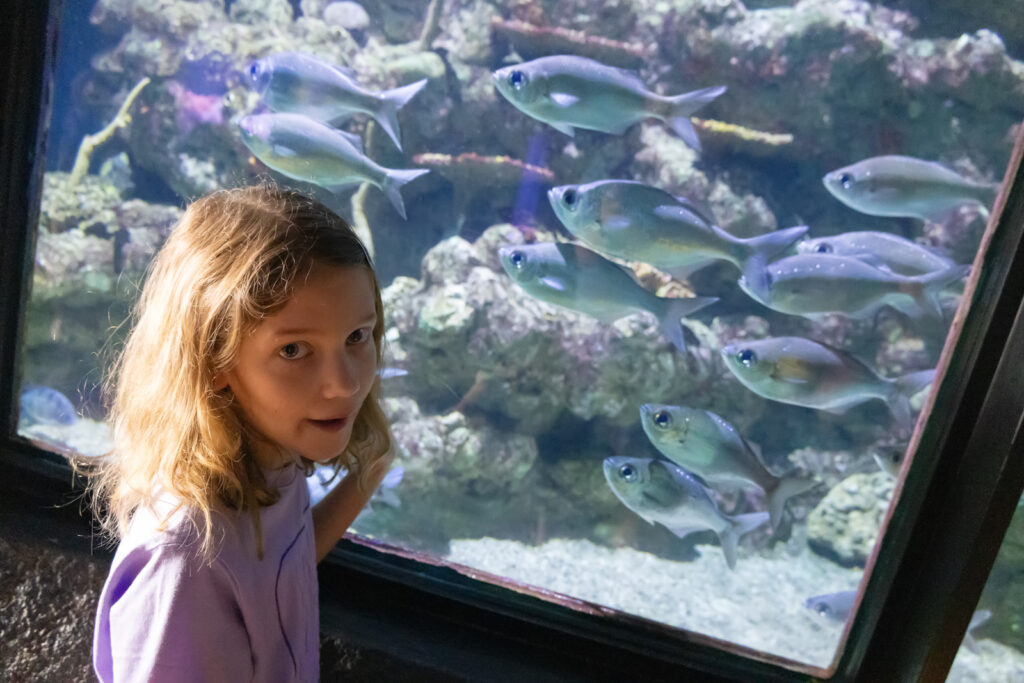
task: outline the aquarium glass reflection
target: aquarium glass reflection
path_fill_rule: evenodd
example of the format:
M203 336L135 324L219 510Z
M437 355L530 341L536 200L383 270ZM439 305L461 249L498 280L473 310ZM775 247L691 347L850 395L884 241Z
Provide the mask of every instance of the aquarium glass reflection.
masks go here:
M983 680L1002 681L1024 680L1024 661L1020 654L1024 649L1024 611L1020 608L1024 601L1024 582L1019 571L1024 558L1024 498L1018 505L989 576L947 678L947 683L964 683ZM985 672L987 678L981 678L976 674L979 670Z
M191 197L265 177L310 192L350 221L373 253L384 292L387 325L383 387L397 445L395 466L354 526L359 538L489 573L527 589L568 596L739 645L798 666L828 667L838 650L938 363L1024 113L1024 18L1014 0L974 4L914 1L571 0L497 3L484 0L252 0L151 2L65 2L22 364L19 434L58 451L99 456L108 448L99 380L148 265ZM320 469L308 481L315 498L330 488L333 472Z

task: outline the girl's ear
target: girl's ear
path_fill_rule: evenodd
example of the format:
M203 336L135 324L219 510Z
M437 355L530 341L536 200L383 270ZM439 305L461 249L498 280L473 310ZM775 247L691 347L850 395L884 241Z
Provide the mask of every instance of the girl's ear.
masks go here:
M219 392L228 386L228 373L222 372L215 375L212 382L212 387L214 392Z

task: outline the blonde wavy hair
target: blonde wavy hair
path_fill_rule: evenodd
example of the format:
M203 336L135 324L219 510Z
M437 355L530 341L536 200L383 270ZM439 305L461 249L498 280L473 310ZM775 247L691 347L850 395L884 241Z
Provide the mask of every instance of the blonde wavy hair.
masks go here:
M106 371L104 386L113 443L112 451L85 471L93 509L104 531L113 541L124 536L134 513L144 505L152 509L163 490L191 512L199 545L197 554L209 561L215 554L214 514L220 509L251 513L262 555L259 508L276 502L279 494L266 481L251 450L263 438L245 423L228 390L214 391L214 376L234 366L242 339L261 321L284 306L294 288L317 265L365 268L371 276L377 321L372 333L381 368L384 321L380 289L369 256L349 225L325 206L303 194L265 182L259 185L213 192L190 205L151 264L140 298L132 311L130 334ZM349 446L329 462L336 470L343 466L356 473L361 489L367 490L374 466L392 446L388 424L380 403L379 375L356 417ZM312 473L314 462L302 460L307 475Z

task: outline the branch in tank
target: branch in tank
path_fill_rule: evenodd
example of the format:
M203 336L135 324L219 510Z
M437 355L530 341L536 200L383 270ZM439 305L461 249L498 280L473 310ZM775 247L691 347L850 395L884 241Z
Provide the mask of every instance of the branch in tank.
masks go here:
M87 174L92 155L97 147L101 146L119 129L128 125L131 121L129 110L134 101L143 88L150 83L150 77L144 77L131 90L115 116L107 126L97 133L85 135L79 147L69 180L69 187L75 187L83 176Z

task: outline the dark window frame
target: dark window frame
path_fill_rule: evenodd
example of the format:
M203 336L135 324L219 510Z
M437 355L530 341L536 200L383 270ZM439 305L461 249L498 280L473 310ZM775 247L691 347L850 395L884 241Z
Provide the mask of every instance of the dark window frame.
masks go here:
M949 417L940 424L932 419L920 435L919 450L879 548L866 591L831 680L944 680L1024 487L1024 165L1024 125L1007 171L1007 188L993 214L1000 220L943 382L934 399L935 412ZM639 619L613 619L582 613L463 576L452 569L383 554L344 540L321 568L323 610L353 635L399 655L410 650L409 637L421 638L424 652L445 633L461 642L426 656L428 666L477 679L506 679L529 669L558 671L560 680L678 679L808 680L811 675L740 655L742 648L715 649L708 638L661 628ZM0 491L28 490L53 502L67 502L75 493L71 472L63 458L17 437L18 351L31 274L42 171L50 102L60 1L15 0L0 31L3 95L0 115L0 342ZM452 648L461 648L466 657L452 659ZM419 625L410 637L408 623Z

